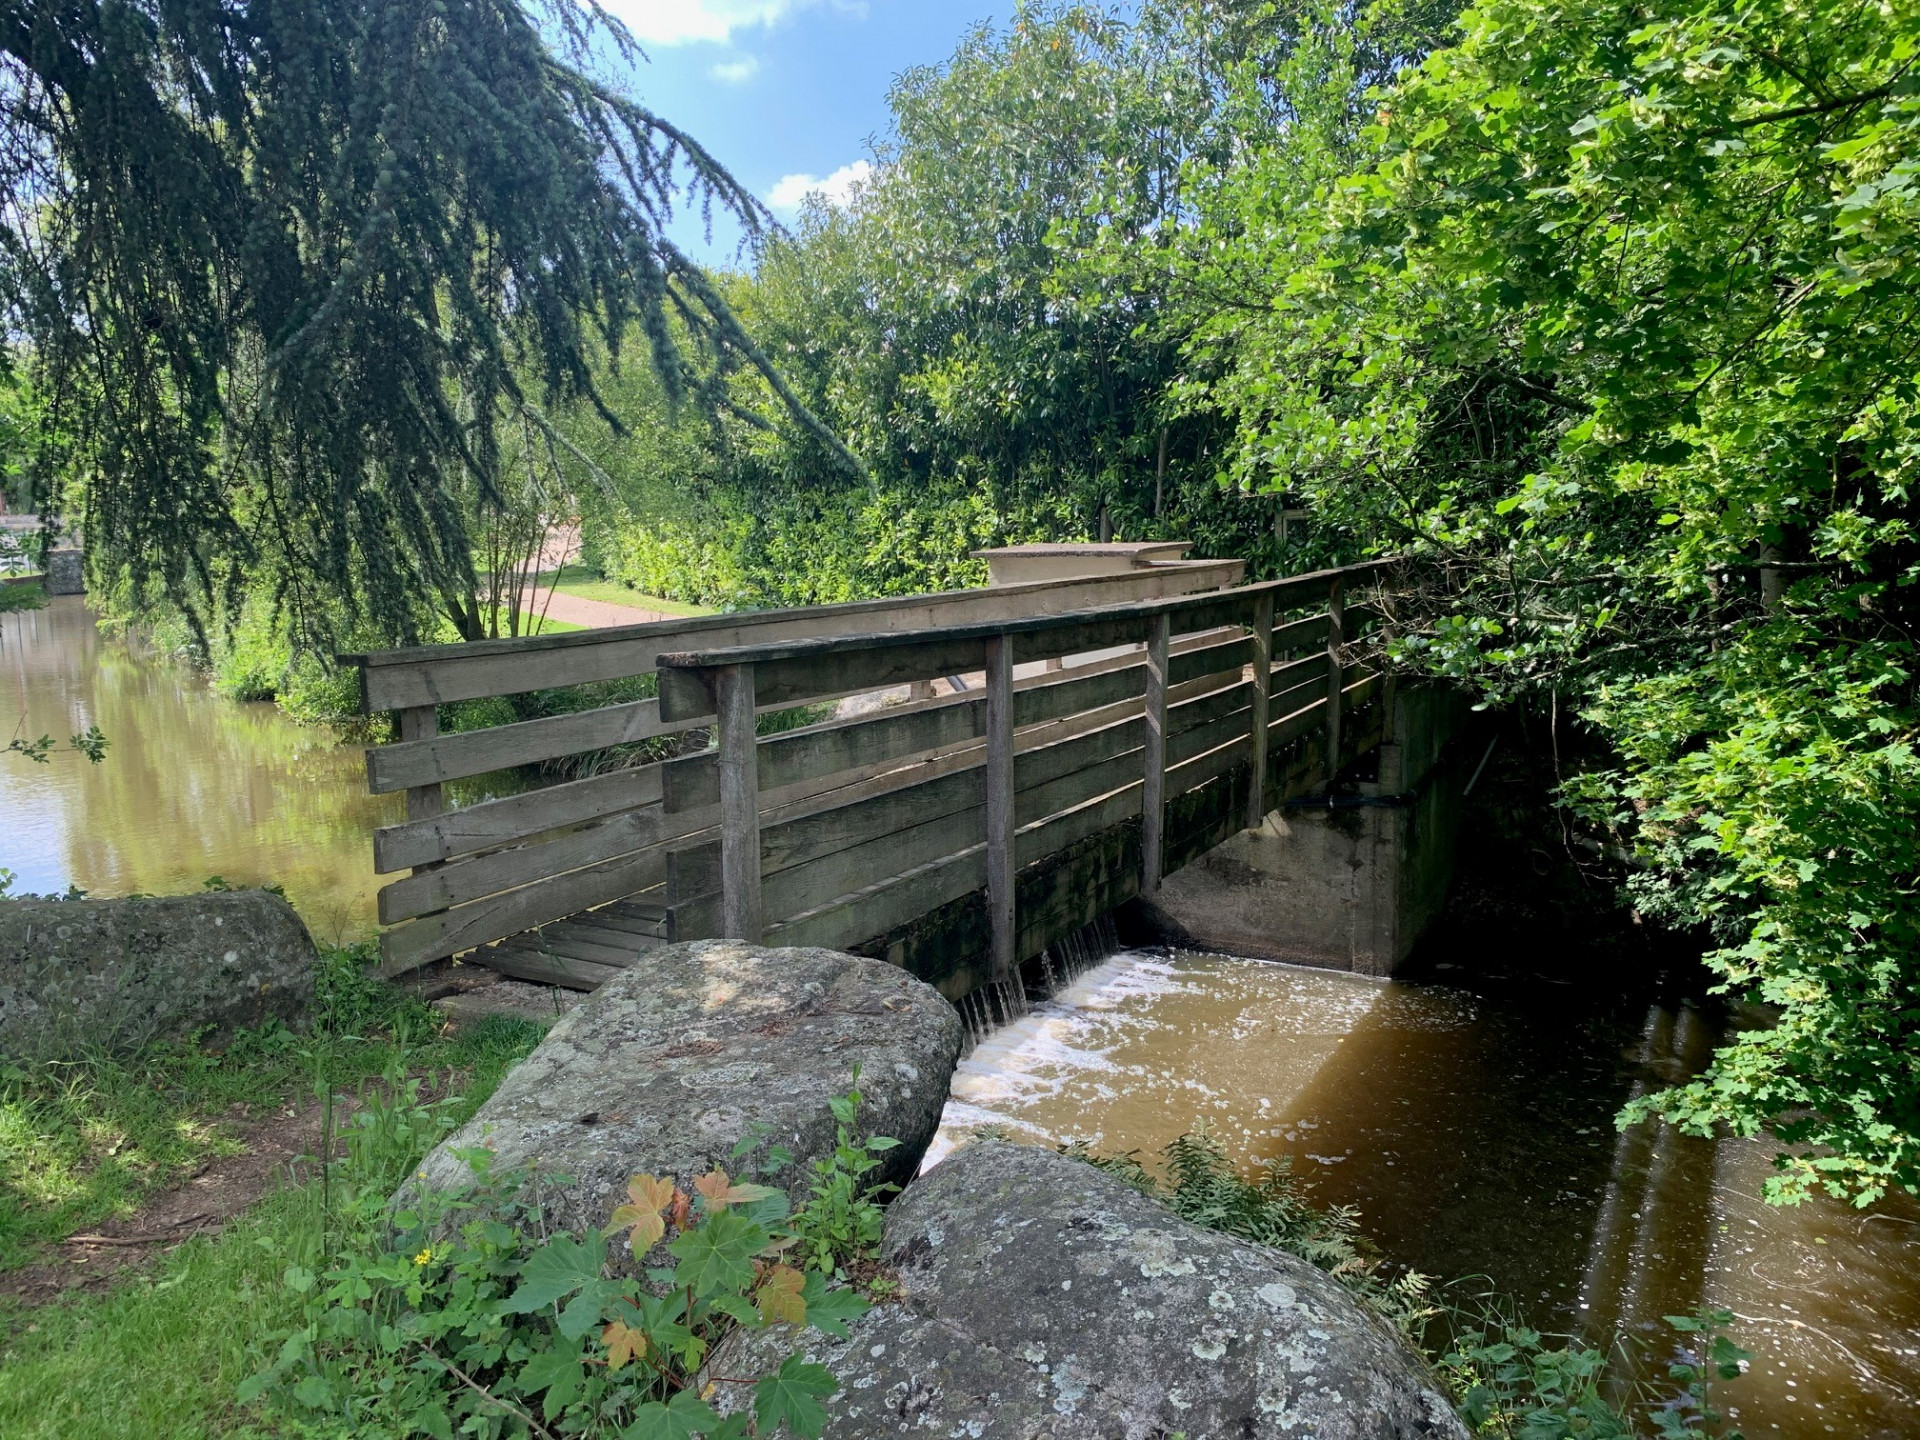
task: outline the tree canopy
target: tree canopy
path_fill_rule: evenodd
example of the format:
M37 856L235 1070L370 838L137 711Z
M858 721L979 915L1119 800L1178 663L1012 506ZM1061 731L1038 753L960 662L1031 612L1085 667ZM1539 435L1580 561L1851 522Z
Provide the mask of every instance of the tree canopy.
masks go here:
M717 395L735 365L757 365L778 395L785 390L701 271L665 235L674 203L727 211L758 232L763 210L691 137L591 74L594 52L635 59L627 32L589 0L553 0L534 13L515 0L443 5L423 0L34 0L0 21L0 82L7 106L0 150L0 294L37 370L56 448L45 462L76 484L96 565L184 603L242 574L272 573L280 595L317 614L323 599L348 604L396 639L413 635L423 601L456 615L475 587L468 517L496 501L503 424L599 393L595 364L640 337L668 400Z

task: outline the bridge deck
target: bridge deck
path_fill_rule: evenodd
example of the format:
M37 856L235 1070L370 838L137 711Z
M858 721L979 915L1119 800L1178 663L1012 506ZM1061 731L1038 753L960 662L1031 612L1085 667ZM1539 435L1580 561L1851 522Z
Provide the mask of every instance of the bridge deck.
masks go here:
M523 978L589 989L666 940L725 936L854 950L893 959L957 998L987 981L1007 981L1021 963L1291 798L1327 784L1329 754L1346 761L1379 742L1382 679L1347 662L1347 648L1372 612L1346 604L1346 588L1373 578L1371 565L1224 590L1216 569L1126 577L636 627L597 635L360 657L368 707L399 709L401 741L368 752L375 790L408 789L409 820L377 834L376 868L412 870L380 893L389 974L455 953ZM447 812L438 787L448 779L710 727L710 748ZM431 702L654 671L658 697L467 733L439 735ZM984 686L761 736L756 715L968 673Z

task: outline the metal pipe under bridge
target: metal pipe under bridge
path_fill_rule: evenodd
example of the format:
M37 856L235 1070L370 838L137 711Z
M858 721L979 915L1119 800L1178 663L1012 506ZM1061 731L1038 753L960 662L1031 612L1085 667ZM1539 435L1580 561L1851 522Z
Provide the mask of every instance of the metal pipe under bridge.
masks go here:
M848 950L898 962L956 1000L984 984L1011 982L1021 963L1262 819L1287 800L1324 791L1340 767L1380 745L1391 703L1390 679L1350 659L1380 616L1364 595L1383 570L1377 562L1245 585L1239 561L1170 561L1116 574L800 609L704 616L606 630L355 655L366 712L396 712L395 741L367 752L370 789L407 792L407 819L375 833L375 870L397 877L378 894L385 976L454 956L527 980L589 990L663 942L720 937ZM712 735L706 748L450 810L442 786L477 774L591 755L700 729ZM438 733L441 704L643 675L658 676L655 697L458 733ZM771 733L765 715L903 688L909 700ZM985 683L936 697L929 681L971 674Z

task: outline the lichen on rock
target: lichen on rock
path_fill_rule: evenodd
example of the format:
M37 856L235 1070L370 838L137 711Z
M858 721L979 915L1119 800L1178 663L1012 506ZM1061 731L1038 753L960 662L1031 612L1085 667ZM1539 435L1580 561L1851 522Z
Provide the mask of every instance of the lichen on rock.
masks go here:
M845 1341L779 1331L742 1335L728 1363L734 1373L758 1373L796 1344L840 1379L825 1432L839 1440L902 1436L966 1436L986 1440L1147 1440L1151 1437L1312 1437L1323 1440L1463 1440L1467 1433L1417 1355L1328 1276L1295 1257L1190 1225L1138 1191L1082 1162L1038 1147L981 1140L964 1147L910 1186L890 1209L883 1257L900 1272L903 1297L860 1318Z
M653 949L560 1020L466 1125L430 1154L413 1184L453 1190L471 1178L458 1152L475 1146L491 1149L495 1173L534 1164L543 1177L540 1192L549 1224L577 1231L604 1224L636 1171L674 1177L683 1187L718 1163L734 1173L764 1168L773 1146L791 1151L791 1166L765 1178L803 1199L812 1161L833 1151L836 1126L827 1102L848 1090L859 1068L862 1130L899 1139L882 1180L906 1181L935 1132L961 1042L961 1024L951 1005L932 988L886 963L821 949L759 947L733 941L701 941ZM757 1137L744 1157L731 1158L737 1143Z
M275 1019L299 1029L309 1020L314 990L315 946L298 917L281 896L261 891L233 891L174 897L62 900L11 899L0 905L0 1054L33 1061L139 1047L158 1040L199 1037L217 1047L236 1031Z

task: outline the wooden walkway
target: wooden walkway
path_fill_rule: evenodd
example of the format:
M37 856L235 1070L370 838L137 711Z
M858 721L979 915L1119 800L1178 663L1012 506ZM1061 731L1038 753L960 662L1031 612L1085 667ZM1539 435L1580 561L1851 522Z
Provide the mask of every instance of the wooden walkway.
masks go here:
M1331 755L1347 763L1381 739L1384 680L1346 662L1351 643L1373 615L1349 593L1376 577L1368 565L1234 588L1238 562L1185 562L1131 574L808 609L703 617L603 631L358 656L367 709L399 711L399 741L368 752L371 788L408 791L408 819L375 835L376 869L409 872L380 892L387 974L456 954L522 978L589 989L665 940L721 937L852 950L893 959L956 999L989 982L1010 983L1022 963L1292 798L1326 786ZM715 735L708 749L450 811L442 804L444 781L704 727ZM658 698L460 734L438 735L435 704L647 673L658 674ZM956 674L981 678L971 689L765 735L767 713L927 682Z

